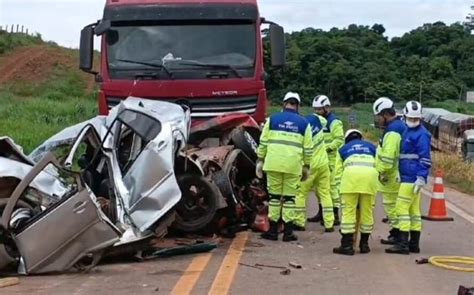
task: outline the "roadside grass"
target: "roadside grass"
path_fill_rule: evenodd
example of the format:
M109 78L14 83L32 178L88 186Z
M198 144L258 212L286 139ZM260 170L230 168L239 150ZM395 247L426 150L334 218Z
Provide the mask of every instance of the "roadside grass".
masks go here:
M86 94L86 83L79 72L72 72L58 65L54 69L50 78L45 82L38 85L25 82L12 84L0 89L0 135L12 137L15 142L24 148L26 155L46 139L68 126L75 124L95 116L97 111L96 93Z
M441 169L444 173L444 180L449 184L464 192L469 194L474 195L474 164L463 161L458 155L449 154L438 152L432 152L432 160L434 164L432 170L433 174L437 169Z

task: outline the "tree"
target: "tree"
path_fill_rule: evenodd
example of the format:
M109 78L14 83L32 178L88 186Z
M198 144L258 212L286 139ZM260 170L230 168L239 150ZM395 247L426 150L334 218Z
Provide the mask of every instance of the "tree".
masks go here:
M267 35L264 40L264 54L266 66L269 76L266 82L269 98L279 99L286 90L299 91L302 95L305 102L309 102L314 95L323 93L329 95L335 104L350 104L368 99L373 100L380 96L389 96L397 100L418 99L420 84L423 84L423 103L432 100L457 99L461 89L474 89L474 38L467 28L458 23L447 25L441 22L431 24L426 24L407 33L401 37L390 40L383 36L385 29L382 24L375 24L371 27L352 24L343 29L333 28L327 31L315 28L309 28L286 35L287 46L287 64L283 72L275 71L269 67L270 61Z

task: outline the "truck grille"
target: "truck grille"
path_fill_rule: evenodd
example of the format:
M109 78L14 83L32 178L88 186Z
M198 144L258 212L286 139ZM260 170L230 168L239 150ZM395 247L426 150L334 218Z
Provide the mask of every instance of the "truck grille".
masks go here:
M185 103L191 106L192 110L191 116L194 118L209 118L231 113L236 113L254 114L257 106L258 96L246 96L244 97L224 97L202 98L192 98L166 99L160 98L160 100L164 101ZM119 104L123 98L111 97L107 97L107 104L109 109ZM156 98L148 98L152 100Z

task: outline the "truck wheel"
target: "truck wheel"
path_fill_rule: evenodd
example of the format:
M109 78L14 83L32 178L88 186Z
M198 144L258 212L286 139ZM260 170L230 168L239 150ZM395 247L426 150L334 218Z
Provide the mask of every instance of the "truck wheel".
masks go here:
M244 129L242 128L237 128L232 131L231 137L232 141L236 148L240 149L246 155L252 160L255 161L257 160L257 150L258 146L257 141L253 138L251 134Z
M186 174L178 177L178 183L182 194L182 198L176 206L176 218L172 227L178 231L187 232L194 232L206 228L216 215L219 193L219 192L217 187L202 176Z

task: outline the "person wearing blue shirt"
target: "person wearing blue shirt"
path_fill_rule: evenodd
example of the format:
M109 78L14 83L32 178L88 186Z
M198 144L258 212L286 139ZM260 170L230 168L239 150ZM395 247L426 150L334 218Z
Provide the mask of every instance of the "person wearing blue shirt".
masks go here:
M395 245L385 250L388 253L399 254L420 253L419 243L422 226L420 208L420 190L427 182L430 169L432 164L430 152L431 146L431 134L421 125L422 113L422 108L421 104L415 101L409 101L404 108L404 114L408 128L404 133L402 137L399 161L399 171L401 183L396 203L396 211L398 220L399 236Z
M336 175L341 176L340 191L342 206L342 215L340 231L342 235L341 242L341 246L333 249L333 253L345 255L354 255L353 242L353 238L357 225L356 216L358 207L360 210L360 227L361 237L359 247L361 253L369 253L370 251L368 240L373 228L374 223L373 212L373 205L377 189L377 185L378 173L375 167L376 148L372 143L362 140L362 134L359 130L351 129L346 132L345 139L345 144L338 150L336 161Z

